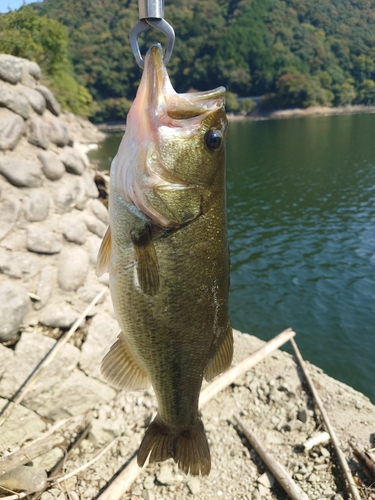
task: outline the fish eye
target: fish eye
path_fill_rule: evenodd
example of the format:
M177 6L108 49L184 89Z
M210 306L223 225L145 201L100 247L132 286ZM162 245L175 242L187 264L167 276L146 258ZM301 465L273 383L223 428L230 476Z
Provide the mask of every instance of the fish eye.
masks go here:
M220 131L216 130L211 130L207 132L205 136L205 140L206 144L209 149L214 150L219 149L222 143L222 135Z

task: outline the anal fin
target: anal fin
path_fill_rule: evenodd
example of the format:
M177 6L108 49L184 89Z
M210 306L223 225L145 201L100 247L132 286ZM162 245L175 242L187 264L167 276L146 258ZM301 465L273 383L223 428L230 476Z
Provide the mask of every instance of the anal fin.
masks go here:
M151 229L148 225L140 231L133 230L131 233L131 237L134 247L137 263L137 273L139 285L144 293L148 295L155 295L159 287L159 273L157 256L152 238Z
M107 230L103 238L98 254L96 268L96 275L99 277L105 273L109 271L110 260L111 256L111 249L112 245L111 240L111 233L110 226L108 226Z
M204 373L204 378L208 381L221 373L230 367L233 357L233 333L232 328L229 322L228 323L226 334L224 339L217 353L211 362L206 369Z
M120 389L135 390L143 390L149 387L150 383L148 376L138 365L130 351L126 342L125 336L122 331L118 337L117 341L113 344L109 351L104 358L101 365L101 371L106 380L114 386Z

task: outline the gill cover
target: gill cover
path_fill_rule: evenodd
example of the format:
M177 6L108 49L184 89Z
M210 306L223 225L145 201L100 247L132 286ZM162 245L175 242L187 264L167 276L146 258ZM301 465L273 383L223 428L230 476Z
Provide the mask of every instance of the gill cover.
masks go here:
M222 86L212 91L181 94L177 94L173 88L163 61L163 54L160 45L153 45L146 54L144 71L136 97L128 114L126 132L119 148L118 154L112 165L111 178L112 186L125 202L134 204L138 209L156 224L166 228L177 227L201 215L207 189L212 185L218 166L225 163L223 143L227 124L224 109L224 98L225 90Z

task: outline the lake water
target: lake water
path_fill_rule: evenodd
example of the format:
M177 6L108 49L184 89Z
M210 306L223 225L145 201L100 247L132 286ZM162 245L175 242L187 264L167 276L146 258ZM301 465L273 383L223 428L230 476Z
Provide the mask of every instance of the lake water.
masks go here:
M230 311L232 326L266 340L290 326L297 332L296 340L304 357L334 377L363 392L375 403L375 115L365 114L254 122L230 122L227 143L227 174L228 228L231 252L231 282ZM106 168L117 150L120 137L110 137L90 156L101 159L101 167Z

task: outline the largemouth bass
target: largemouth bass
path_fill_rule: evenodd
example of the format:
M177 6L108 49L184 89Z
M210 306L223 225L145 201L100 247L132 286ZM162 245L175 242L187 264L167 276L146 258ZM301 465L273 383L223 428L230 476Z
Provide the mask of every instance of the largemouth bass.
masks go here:
M97 270L98 276L109 270L111 295L117 319L122 331L102 363L102 373L115 386L129 390L145 389L152 383L158 403L158 414L146 431L138 452L138 465L143 466L148 457L151 462L173 458L183 472L195 475L209 473L211 466L210 453L202 422L198 413L198 402L203 376L209 380L230 366L233 354L233 335L228 316L229 272L229 254L226 230L225 175L225 152L224 143L227 125L224 107L225 88L221 87L212 91L183 94L177 94L173 88L164 65L161 47L154 44L146 54L144 71L136 97L128 114L126 131L112 165L109 207L110 223L99 252Z

